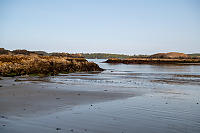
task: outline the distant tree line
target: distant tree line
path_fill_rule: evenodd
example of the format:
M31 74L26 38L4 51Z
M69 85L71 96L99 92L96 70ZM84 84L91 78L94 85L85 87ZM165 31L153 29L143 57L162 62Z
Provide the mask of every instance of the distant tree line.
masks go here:
M121 59L130 58L142 58L143 57L144 58L149 56L147 55L129 55L119 54L115 54L101 53L81 53L82 56L89 59L102 59L117 58Z
M187 54L193 58L200 58L200 53L195 53L191 54Z
M36 54L42 56L55 56L66 57L79 58L96 59L103 59L116 58L120 59L131 58L152 58L153 55L149 56L151 55L132 55L116 54L100 53L77 53L73 54L67 53L61 52L63 53L55 53L57 52L52 53L48 53L44 51L29 51L24 49L20 49L14 50L13 51L7 50L3 48L0 48L0 55L3 54L15 54L13 55L19 54L28 55L32 54ZM192 54L188 54L189 56L189 58L200 58L200 53L196 53ZM158 56L158 58L161 58L161 56ZM160 55L158 54L160 53L156 54L155 55ZM155 56L154 58L156 58Z

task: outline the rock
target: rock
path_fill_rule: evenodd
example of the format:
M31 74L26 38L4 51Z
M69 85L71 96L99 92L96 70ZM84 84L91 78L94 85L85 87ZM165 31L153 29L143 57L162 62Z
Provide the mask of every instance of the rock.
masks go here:
M61 130L61 128L56 128L56 130Z
M1 64L0 76L9 76L11 77L25 75L31 75L36 76L43 77L51 75L56 75L60 73L80 72L97 71L103 71L103 69L99 67L97 63L92 62L88 62L85 58L70 58L66 57L48 56L26 55L27 54L15 54L13 55L0 55L0 61L2 65ZM15 81L21 81L20 79L16 79ZM24 52L22 51L15 51L18 52Z
M8 118L2 115L1 117L0 115L1 118L8 119Z
M17 79L13 80L16 82L20 82L24 80Z

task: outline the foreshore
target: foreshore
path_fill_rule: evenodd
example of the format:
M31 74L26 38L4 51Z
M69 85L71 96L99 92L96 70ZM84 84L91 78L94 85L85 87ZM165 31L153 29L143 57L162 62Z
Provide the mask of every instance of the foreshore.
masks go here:
M29 76L1 77L0 84L0 132L7 133L25 133L33 131L38 133L42 133L46 132L51 133L60 132L73 133L115 133L120 132L132 133L132 131L156 133L163 132L172 132L175 130L179 133L185 130L185 125L188 125L186 129L194 133L199 133L198 115L199 111L199 66L173 66L131 65L118 64L112 65L104 63L99 63L101 67L108 70L99 73L93 72L83 72L64 74L60 74L56 76L41 77L37 76ZM172 127L165 126L172 124Z
M33 80L21 82L16 82L16 78L2 77L2 80L0 82L1 87L0 88L0 116L6 118L12 116L40 115L52 113L63 109L70 108L77 105L85 104L89 104L89 106L97 102L101 102L106 101L118 99L132 97L136 95L133 93L123 93L110 91L109 88L103 88L97 86L97 88L93 87L87 85L87 86L82 85L80 90L79 86L71 85L67 85L60 82L54 82L48 81L44 79L40 79L33 81Z

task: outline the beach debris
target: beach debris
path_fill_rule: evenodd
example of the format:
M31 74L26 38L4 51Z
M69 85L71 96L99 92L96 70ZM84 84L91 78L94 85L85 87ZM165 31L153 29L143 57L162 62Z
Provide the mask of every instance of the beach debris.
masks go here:
M0 87L3 87L1 84Z
M109 90L105 90L103 91L107 91Z
M71 132L74 132L74 129L70 129Z
M195 104L200 104L198 102Z
M80 93L76 94L79 95L80 95Z

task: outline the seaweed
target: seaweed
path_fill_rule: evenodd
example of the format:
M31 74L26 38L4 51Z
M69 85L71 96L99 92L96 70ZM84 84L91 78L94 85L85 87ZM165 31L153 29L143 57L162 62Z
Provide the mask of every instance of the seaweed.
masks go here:
M0 75L3 76L11 76L30 75L56 75L60 73L80 72L83 71L101 71L104 69L101 69L98 65L93 62L88 62L86 59L82 58L71 58L67 57L47 56L41 56L32 54L28 55L16 55L10 54L12 55L0 55Z

